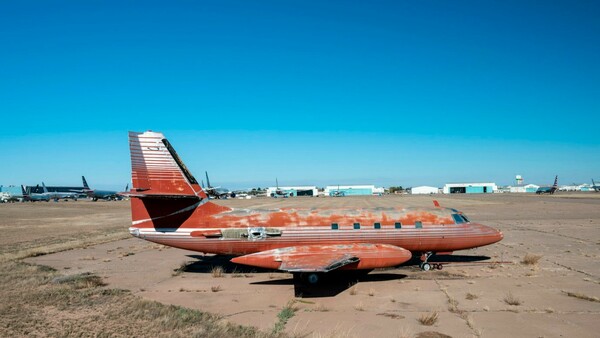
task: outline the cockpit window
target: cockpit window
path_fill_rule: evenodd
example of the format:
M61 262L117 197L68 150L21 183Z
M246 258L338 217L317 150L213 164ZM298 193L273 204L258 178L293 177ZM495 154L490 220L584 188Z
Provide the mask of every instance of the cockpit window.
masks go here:
M452 214L452 216L456 224L461 224L466 222L464 218L459 214Z

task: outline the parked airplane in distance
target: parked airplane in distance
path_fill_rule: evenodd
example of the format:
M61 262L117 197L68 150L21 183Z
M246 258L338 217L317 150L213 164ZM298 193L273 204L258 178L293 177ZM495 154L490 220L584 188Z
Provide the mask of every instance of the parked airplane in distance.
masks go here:
M94 201L97 201L98 199L111 200L121 200L122 196L116 191L102 190L90 189L90 188L84 176L82 176L83 190L75 191L81 193L85 194ZM127 183L125 191L129 188Z
M345 196L345 192L340 190L340 186L338 184L338 189L334 191L330 191L329 195L332 197L343 197Z
M26 190L24 185L22 188L24 201L33 201L31 202L39 201L44 201L49 202L51 198L50 195L44 187L44 192L42 193L30 193L32 192Z
M279 188L278 182L278 178L276 178L276 189L275 191L271 193L271 197L282 197L287 198L289 195L290 197L290 193L285 191L285 190ZM293 194L291 195L292 197L293 195Z
M595 192L600 192L600 185L597 185L594 181L592 177L592 184L591 188L594 189Z
M553 186L540 187L536 190L536 194L554 194L558 189L558 177L556 174L555 180Z
M205 173L207 181L207 186L203 188L209 197L209 198L220 199L229 198L227 197L235 198L236 194L232 192L225 188L217 187L212 187L210 184L209 177L207 171L205 171Z
M257 267L275 269L291 272L296 277L312 284L318 282L325 273L336 270L366 270L397 266L417 255L421 256L423 270L428 270L433 266L427 261L433 254L469 249L501 241L504 235L495 228L472 222L456 209L436 207L429 209L401 208L347 209L234 209L212 203L169 142L161 133L148 131L143 133L129 132L133 188L125 195L131 197L132 225L129 230L133 236L157 243L198 252L239 256L231 262Z
M43 192L49 194L50 199L53 199L55 202L61 199L67 200L70 199L77 201L78 195L76 192L60 192L56 191L50 192L45 185L42 181Z

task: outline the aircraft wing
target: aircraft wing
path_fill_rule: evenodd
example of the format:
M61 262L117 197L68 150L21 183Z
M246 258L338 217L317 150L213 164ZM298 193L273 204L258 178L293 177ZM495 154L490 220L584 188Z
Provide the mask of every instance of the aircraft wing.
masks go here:
M382 244L363 244L315 245L296 246L269 250L234 258L230 261L235 263L271 269L281 270L291 272L327 272L345 267L352 269L368 269L380 267L386 267L398 265L410 259L412 255L408 250L395 246Z

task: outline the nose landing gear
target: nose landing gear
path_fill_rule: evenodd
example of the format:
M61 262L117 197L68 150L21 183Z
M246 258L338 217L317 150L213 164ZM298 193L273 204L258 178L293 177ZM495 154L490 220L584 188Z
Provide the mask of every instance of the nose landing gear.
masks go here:
M420 263L419 267L424 271L429 271L433 269L442 270L443 268L443 264L439 263L429 263L428 260L432 256L434 255L434 252L426 252L421 255L421 259L422 263Z

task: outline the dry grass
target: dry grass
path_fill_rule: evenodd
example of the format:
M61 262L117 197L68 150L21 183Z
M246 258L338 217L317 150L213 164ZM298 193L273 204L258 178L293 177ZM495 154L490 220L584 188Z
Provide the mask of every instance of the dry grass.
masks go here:
M100 337L128 337L157 336L188 337L192 336L209 337L272 337L254 328L230 324L213 315L181 307L164 305L157 302L144 300L125 290L111 288L98 276L91 274L77 274L66 276L49 267L24 263L20 259L80 248L131 238L124 225L130 221L129 203L93 203L79 202L66 204L21 204L3 207L0 226L9 226L15 229L0 239L0 337L44 336L65 337L83 337L92 335ZM120 256L120 251L131 254L137 252L120 247L106 252L107 257L93 257L104 262L110 262Z
M231 278L240 278L245 276L240 272L236 269L238 268L234 268L234 269L231 273L231 275L230 273Z
M99 276L94 275L89 273L82 273L80 274L64 276L58 276L52 279L52 283L57 284L70 284L76 289L90 288L104 286L106 285Z
M417 319L419 323L420 323L425 326L431 326L435 324L438 320L439 316L438 312L434 311L429 313L423 314Z
M222 291L222 289L220 285L216 285L218 286L211 286L211 291L213 292L217 292Z
M224 277L224 270L222 266L215 266L211 268L211 273L213 277L214 278L220 278Z
M32 265L17 261L0 263L0 298L4 301L0 305L0 324L2 335L7 337L22 336L87 336L92 332L97 336L162 336L167 335L176 337L203 336L234 337L266 337L270 335L249 327L244 327L223 322L217 316L177 306L168 306L157 302L144 300L133 295L128 291L108 288L99 276L87 273L67 276L63 276L53 269L44 266Z
M465 297L465 299L469 300L473 300L478 298L480 297L476 294L475 294L468 292Z
M316 307L315 306L314 311L321 312L327 312L331 310L325 306L321 303L318 303Z
M398 336L398 338L413 338L414 336L414 335L411 330L405 327L404 327L399 331Z
M353 296L357 294L358 293L358 289L356 285L354 284L350 287L349 294Z
M522 304L522 301L516 297L509 291L503 300L506 304L514 306L517 306Z
M354 305L354 309L358 311L364 311L364 306L362 302L360 302Z
M173 270L174 271L171 275L174 277L179 275L184 272L185 272L188 264L187 262L182 262L179 267Z
M527 265L536 265L542 257L542 255L537 255L529 253L527 253L521 261L522 264Z
M570 292L562 290L562 292L566 294L567 296L575 298L593 302L600 302L600 300L598 297L585 295L585 294L574 292Z
M122 231L116 232L104 233L96 235L83 234L81 238L77 238L69 240L64 240L57 243L48 243L38 240L33 243L27 243L20 247L13 248L11 251L0 254L0 263L5 262L44 255L74 249L87 247L93 245L129 238L129 234Z
M394 319L404 319L405 317L405 316L394 313L385 312L383 313L377 313L378 316L382 316Z
M368 295L372 297L373 296L375 295L375 290L371 288L368 293Z

